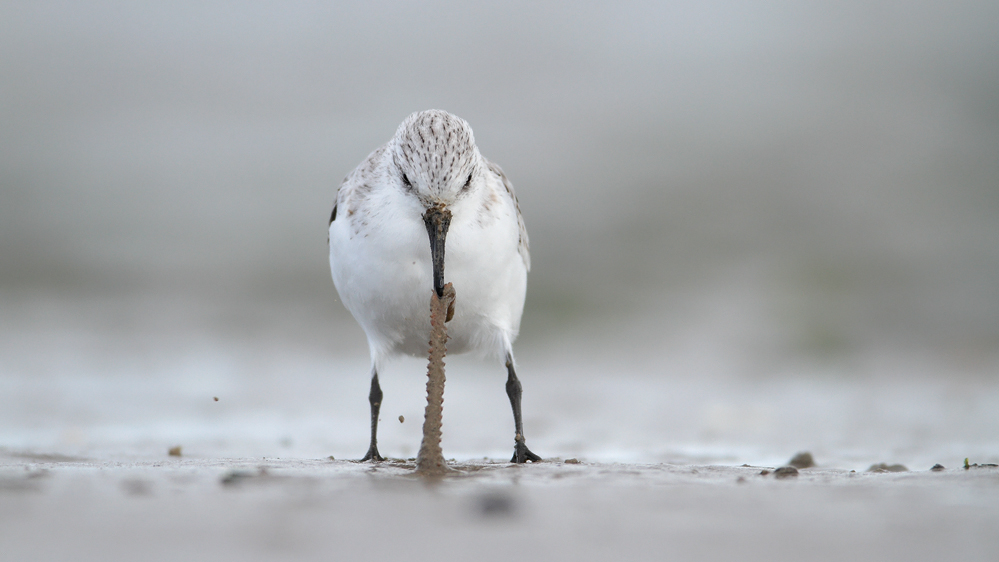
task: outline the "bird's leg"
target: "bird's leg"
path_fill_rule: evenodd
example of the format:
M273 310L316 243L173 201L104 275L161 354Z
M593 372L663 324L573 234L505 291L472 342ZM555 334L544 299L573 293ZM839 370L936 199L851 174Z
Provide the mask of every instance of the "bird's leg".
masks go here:
M539 456L530 451L526 445L524 434L521 409L522 386L515 372L512 355L508 354L506 360L506 365L508 372L508 379L506 383L506 389L511 405L513 412L515 424L515 451L511 461L515 463L526 463L527 461L538 462L542 460Z
M378 418L383 395L382 391L379 384L377 371L373 366L372 373L371 386L369 394L369 399L371 414L371 431L369 448L366 454L360 462L371 460L374 461L383 461L384 459L379 453L377 447L377 432Z

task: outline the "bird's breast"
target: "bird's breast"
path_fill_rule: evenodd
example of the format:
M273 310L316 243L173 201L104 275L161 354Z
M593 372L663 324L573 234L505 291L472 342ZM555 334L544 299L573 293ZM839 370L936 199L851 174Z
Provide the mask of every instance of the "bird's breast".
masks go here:
M383 212L351 217L356 221L346 221L338 228L336 220L330 227L330 261L334 282L343 302L365 330L373 347L386 354L400 352L418 356L426 356L429 337L429 305L434 283L429 240L420 212L396 213ZM456 208L445 243L444 281L452 283L456 291L455 316L448 326L450 354L473 350L491 352L502 332L515 334L519 326L526 286L526 269L518 253L515 227L495 218L484 224L476 209Z

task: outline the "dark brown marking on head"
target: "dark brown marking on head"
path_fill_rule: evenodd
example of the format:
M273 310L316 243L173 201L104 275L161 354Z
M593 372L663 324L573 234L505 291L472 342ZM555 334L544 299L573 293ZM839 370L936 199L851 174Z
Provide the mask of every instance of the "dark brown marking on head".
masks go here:
M456 186L449 185L473 170L479 157L474 144L474 138L470 128L465 121L444 111L430 110L411 115L397 130L395 155L397 166L411 174L410 178L421 191L453 190Z

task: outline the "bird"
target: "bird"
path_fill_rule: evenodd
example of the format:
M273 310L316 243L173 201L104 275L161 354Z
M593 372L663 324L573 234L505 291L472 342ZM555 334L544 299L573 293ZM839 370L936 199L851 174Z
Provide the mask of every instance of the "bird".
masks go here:
M429 303L431 290L441 297L444 285L450 281L457 296L447 322L449 354L470 352L502 360L507 372L506 389L514 419L514 463L537 462L543 460L526 446L521 409L522 385L518 377L512 346L518 334L525 301L527 275L531 266L528 235L513 186L500 167L481 155L467 121L444 110L425 110L407 116L389 141L372 152L346 177L338 188L329 221L329 255L332 278L341 301L366 334L371 360L371 382L369 396L371 422L370 445L361 461L384 461L377 448L378 417L383 395L377 374L385 361L401 355L427 357L430 335Z

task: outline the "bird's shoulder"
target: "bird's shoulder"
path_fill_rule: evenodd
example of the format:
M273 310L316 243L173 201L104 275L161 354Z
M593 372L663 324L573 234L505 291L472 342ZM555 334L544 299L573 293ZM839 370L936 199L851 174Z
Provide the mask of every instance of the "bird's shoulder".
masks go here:
M511 200L516 211L519 230L519 241L518 250L528 271L530 270L530 258L529 239L524 220L519 206L519 202L512 184L505 174L500 166L492 162L484 158L489 170L499 179L504 188L505 192Z
M347 211L346 207L356 206L359 201L367 198L383 178L385 173L381 165L388 146L387 142L373 151L344 178L338 189L334 200L334 204L329 222L330 226L336 218L339 211Z

